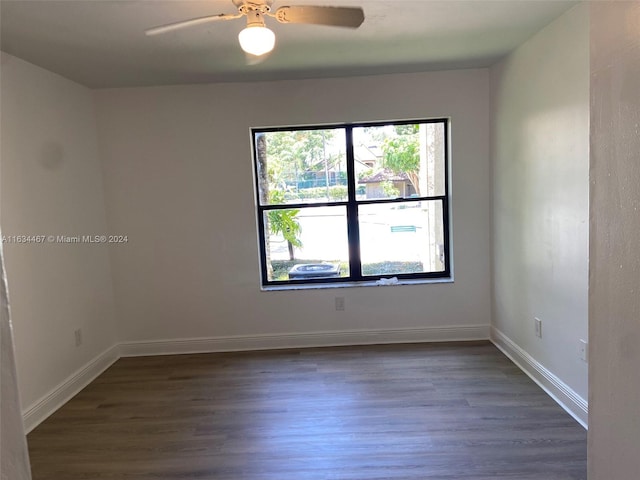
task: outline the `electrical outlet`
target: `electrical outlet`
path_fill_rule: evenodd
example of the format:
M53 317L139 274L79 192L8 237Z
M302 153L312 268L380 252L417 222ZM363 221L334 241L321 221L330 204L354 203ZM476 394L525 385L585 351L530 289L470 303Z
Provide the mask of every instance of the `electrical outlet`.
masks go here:
M535 329L535 333L536 337L541 338L542 338L542 320L536 317L534 317Z
M78 347L82 344L82 330L80 329L78 329L74 331L75 339L75 346Z
M585 362L586 363L588 363L588 342L580 338L579 343L579 352L581 360Z
M343 297L335 297L335 310L338 311L344 311L345 309L345 298Z

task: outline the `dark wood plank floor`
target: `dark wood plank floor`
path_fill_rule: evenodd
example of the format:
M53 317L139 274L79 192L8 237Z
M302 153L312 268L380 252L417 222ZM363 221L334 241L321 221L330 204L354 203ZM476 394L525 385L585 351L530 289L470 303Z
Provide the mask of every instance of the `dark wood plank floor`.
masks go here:
M34 480L206 479L225 480L380 480L384 479L563 480L586 479L586 432L490 343L426 344L287 350L279 351L122 358L28 436Z

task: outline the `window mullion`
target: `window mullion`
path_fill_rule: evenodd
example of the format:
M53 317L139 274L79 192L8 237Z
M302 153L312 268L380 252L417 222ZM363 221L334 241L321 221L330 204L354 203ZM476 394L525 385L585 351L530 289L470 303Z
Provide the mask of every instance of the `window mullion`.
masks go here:
M358 208L356 200L356 184L355 159L353 141L353 126L346 126L345 130L346 148L347 168L348 190L347 219L347 229L349 248L349 267L350 275L353 280L360 280L362 277L362 272L360 254L360 247L358 217Z
M450 245L450 236L449 213L449 207L448 198L441 199L442 205L443 219L443 230L445 257L445 274L450 276L451 270L451 263L450 254L451 250Z
M266 251L268 239L266 233L266 225L264 219L265 212L258 203L258 225L259 245L261 268L261 275L263 284L267 284L269 282L267 260Z

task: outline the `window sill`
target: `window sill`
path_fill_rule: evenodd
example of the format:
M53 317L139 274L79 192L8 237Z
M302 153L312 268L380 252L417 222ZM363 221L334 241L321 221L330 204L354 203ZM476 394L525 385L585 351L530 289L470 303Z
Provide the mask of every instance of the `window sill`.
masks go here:
M280 291L299 290L326 289L364 287L375 287L382 288L406 285L441 284L454 283L453 277L445 278L417 279L398 279L397 283L381 285L377 283L377 280L358 282L330 283L301 284L275 285L262 286L260 291Z

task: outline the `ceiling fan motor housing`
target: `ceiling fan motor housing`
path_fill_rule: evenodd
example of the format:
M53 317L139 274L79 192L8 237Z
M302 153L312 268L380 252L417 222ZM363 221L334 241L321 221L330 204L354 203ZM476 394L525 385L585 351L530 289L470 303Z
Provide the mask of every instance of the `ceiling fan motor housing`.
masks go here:
M238 39L243 50L247 53L256 56L260 56L272 51L275 45L275 36L273 32L265 26L264 13L269 11L268 5L259 5L254 8L254 6L245 4L239 8L240 12L245 14L247 18L247 27L239 33Z
M265 25L264 16L262 11L252 9L246 12L247 20L247 27L264 27Z

